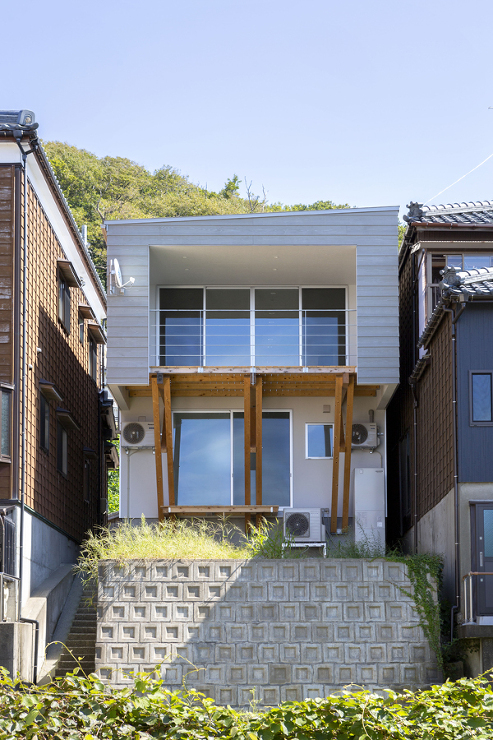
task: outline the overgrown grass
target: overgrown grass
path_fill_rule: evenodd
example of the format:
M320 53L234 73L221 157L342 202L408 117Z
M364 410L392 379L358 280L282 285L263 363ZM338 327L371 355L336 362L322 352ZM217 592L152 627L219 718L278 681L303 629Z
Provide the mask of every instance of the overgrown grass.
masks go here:
M81 553L75 569L82 574L84 581L97 579L99 561L109 559L120 561L131 559L141 560L148 559L247 559L255 557L272 558L294 558L303 556L306 551L290 548L291 541L283 536L282 529L264 520L257 527L253 527L247 535L226 519L212 522L203 519L175 520L168 519L158 524L149 524L143 517L139 526L134 526L129 522L123 522L116 528L101 528L95 533L89 532L87 538L82 544Z

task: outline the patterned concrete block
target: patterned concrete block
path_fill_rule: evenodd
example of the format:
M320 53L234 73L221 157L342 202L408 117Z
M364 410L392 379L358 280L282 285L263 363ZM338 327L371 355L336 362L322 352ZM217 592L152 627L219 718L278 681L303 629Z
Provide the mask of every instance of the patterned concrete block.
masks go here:
M404 564L380 561L316 559L289 561L155 561L120 564L112 560L100 566L96 660L97 672L105 682L121 686L130 686L132 672L158 666L167 688L181 689L183 684L197 688L221 703L247 707L255 700L267 705L286 700L323 696L352 684L373 689L417 687L439 678L435 659L425 639L414 603L409 594L411 587Z

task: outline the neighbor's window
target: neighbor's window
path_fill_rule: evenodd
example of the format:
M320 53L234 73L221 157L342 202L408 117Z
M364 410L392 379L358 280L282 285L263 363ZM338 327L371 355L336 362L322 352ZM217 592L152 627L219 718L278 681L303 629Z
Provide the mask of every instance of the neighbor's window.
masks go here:
M0 387L1 404L0 437L0 459L6 460L10 460L11 454L11 429L12 407L12 390L9 388Z
M58 316L67 333L70 333L70 289L66 281L60 276L58 283Z
M91 337L89 340L89 374L97 383L98 352L97 344Z
M84 456L83 481L83 485L84 501L88 503L91 501L91 460Z
M471 424L489 424L493 423L492 392L492 372L471 372L471 387L470 391L471 403Z
M68 473L68 435L66 429L58 421L57 428L57 469L66 477Z
M306 426L306 459L324 459L333 457L333 425L321 423L308 423Z
M40 446L46 453L49 449L49 436L50 414L49 402L41 392L40 394Z
M84 344L84 318L80 313L79 315L78 321L79 329L79 340L81 344Z

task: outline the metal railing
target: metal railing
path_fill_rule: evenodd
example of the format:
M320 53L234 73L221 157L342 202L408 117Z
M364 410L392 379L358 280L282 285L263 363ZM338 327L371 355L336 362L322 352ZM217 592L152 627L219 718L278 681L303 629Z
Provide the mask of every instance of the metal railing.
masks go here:
M8 620L12 621L16 620L19 583L19 579L16 575L15 547L16 543L15 530L15 522L7 516L13 507L0 510L0 622Z
M356 344L356 309L276 310L272 311L240 310L157 309L152 312L154 316L153 327L155 334L155 365L160 366L331 366L356 364L355 350Z
M484 577L489 576L493 577L493 573L487 572L470 572L463 576L464 610L464 619L466 624L476 623L478 616L482 616L476 613L475 602L477 598L477 592L478 588L477 584L472 581L479 576Z

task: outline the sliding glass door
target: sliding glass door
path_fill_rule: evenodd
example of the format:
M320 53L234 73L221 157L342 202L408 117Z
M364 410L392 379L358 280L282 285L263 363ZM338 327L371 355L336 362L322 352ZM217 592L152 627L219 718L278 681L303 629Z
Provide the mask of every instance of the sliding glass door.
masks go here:
M269 367L288 366L334 366L346 364L346 288L160 288L159 364L166 366Z
M220 412L173 412L174 447L174 468L176 499L178 505L241 505L245 503L244 471L244 414L238 411ZM263 456L262 473L263 503L267 505L289 506L291 496L290 411L263 411L262 418ZM251 471L252 489L252 503L256 502L254 496L256 470Z

